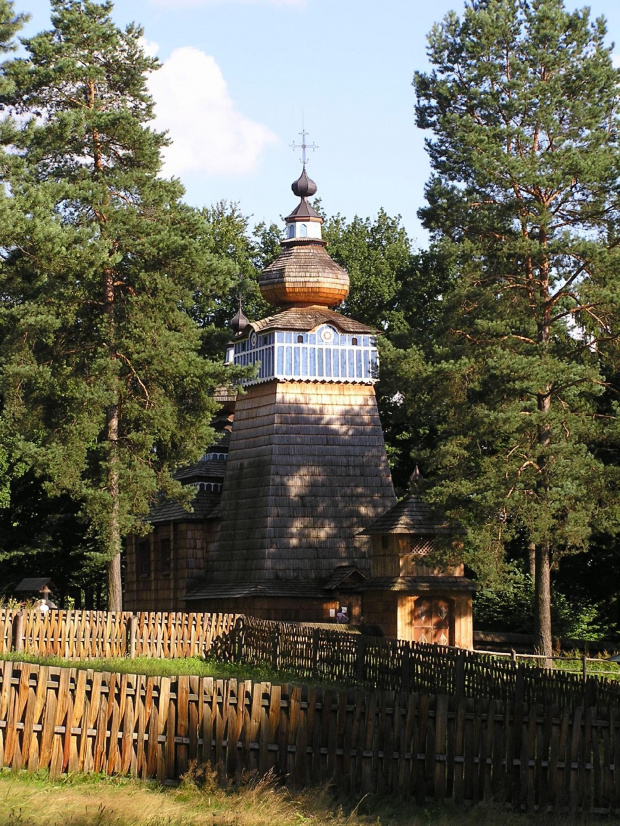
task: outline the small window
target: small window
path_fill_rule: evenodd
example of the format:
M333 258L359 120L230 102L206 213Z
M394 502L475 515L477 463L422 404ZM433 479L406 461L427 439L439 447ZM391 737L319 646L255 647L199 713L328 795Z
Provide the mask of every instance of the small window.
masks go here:
M150 552L150 543L148 539L143 539L138 542L137 549L137 572L139 577L146 578L150 576L151 567Z
M422 539L418 537L412 536L409 539L409 553L415 556L424 556L433 551L433 544L432 539Z
M358 339L355 337L353 337L351 341L352 346L357 346L358 344Z
M160 537L159 544L159 565L161 574L166 576L171 574L171 543L170 536Z
M295 234L295 228L294 224L290 224L288 228L288 238L293 238Z
M298 335L297 338L297 343L303 343L304 339L303 335Z
M300 237L304 238L307 237L308 233L308 228L306 224L301 224L300 229Z

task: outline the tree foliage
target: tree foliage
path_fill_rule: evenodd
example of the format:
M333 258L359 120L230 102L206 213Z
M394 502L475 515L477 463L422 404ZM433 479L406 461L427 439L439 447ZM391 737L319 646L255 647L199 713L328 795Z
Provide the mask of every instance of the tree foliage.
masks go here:
M240 302L247 317L255 321L270 314L274 311L261 296L258 284L261 271L280 254L281 232L275 224L268 225L260 223L252 228L250 218L243 214L238 204L222 201L201 211L205 224L205 230L213 253L227 259L233 267L235 275L231 286L213 301L211 296L205 306L199 302L196 307L196 319L205 331L209 331L206 352L214 357L223 358L226 344L230 337L229 322L238 310Z
M87 0L52 0L52 29L24 41L26 56L2 64L0 105L3 111L0 205L0 339L2 414L0 426L18 442L20 455L40 474L49 493L67 493L81 505L109 560L109 607L120 609L120 553L122 535L138 527L156 492L180 493L170 474L179 464L196 458L210 438L211 392L231 374L200 356L204 336L193 318L197 304L205 305L230 285L233 270L215 255L201 215L183 204L180 183L159 178L160 152L168 139L150 128L154 108L146 87L146 77L158 62L142 53L141 29L133 24L120 31L111 20L112 3Z
M400 216L391 217L381 208L374 219L356 216L348 222L340 213L332 217L324 216L323 238L328 242L328 252L333 259L347 270L350 280L350 294L338 309L345 314L385 331L401 330L405 322L399 302L403 277L411 267L411 243L401 223Z
M536 627L539 647L550 654L550 568L564 554L587 549L593 528L617 529L617 470L605 461L600 449L618 438L615 400L601 415L601 396L611 386L601 364L617 342L620 305L618 240L620 151L618 140L619 76L612 63L603 19L591 23L588 9L567 12L561 0L469 0L461 18L451 12L428 36L431 72L415 74L417 123L433 133L426 145L434 172L426 188L427 206L419 213L441 255L451 261L458 275L441 301L446 331L428 358L417 347L404 358L400 374L406 403L412 412L419 403L435 411L439 443L432 456L434 495L470 526L470 541L479 550L478 566L501 559L508 543L518 541L535 552Z

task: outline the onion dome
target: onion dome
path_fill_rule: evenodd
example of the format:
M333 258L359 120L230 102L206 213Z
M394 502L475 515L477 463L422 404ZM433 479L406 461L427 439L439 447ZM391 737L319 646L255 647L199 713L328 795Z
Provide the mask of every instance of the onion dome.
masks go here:
M423 477L419 469L419 466L416 464L415 468L409 479L411 489L417 489L421 484L423 480Z
M259 283L261 294L273 306L284 307L316 305L328 307L337 305L347 297L349 290L349 277L345 270L335 263L325 250L326 242L322 239L321 228L323 220L306 199L316 193L318 187L307 175L304 164L301 176L290 186L295 195L302 200L286 219L286 237L282 243L283 251L277 259L263 271Z
M235 335L239 335L244 332L250 322L242 310L241 301L240 301L238 310L231 320L229 324Z
M316 193L317 189L315 182L310 179L307 174L304 166L301 176L290 186L293 192L297 197L304 198L311 197Z

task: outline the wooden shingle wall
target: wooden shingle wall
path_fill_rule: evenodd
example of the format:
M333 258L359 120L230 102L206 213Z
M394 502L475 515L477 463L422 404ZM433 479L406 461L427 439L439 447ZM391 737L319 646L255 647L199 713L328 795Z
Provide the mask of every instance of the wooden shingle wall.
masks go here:
M222 503L223 517L217 551L209 559L207 571L214 582L277 580L325 581L338 564L347 562L369 572L368 538L356 536L360 530L396 503L374 393L372 386L275 381L250 388L237 402Z
M216 520L202 522L194 521L157 525L151 533L144 537L131 536L127 539L124 605L127 611L153 611L180 610L184 605L184 597L189 582L203 574L209 552L214 546L217 540L219 524ZM162 541L168 540L170 560L169 567L162 564ZM138 557L148 547L149 565L141 569Z

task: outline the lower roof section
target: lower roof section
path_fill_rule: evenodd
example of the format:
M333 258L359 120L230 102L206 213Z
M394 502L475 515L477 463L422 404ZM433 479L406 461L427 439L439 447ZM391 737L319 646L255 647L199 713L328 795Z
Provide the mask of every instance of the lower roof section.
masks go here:
M318 583L299 582L293 581L240 582L225 584L215 584L206 581L192 584L183 598L187 601L210 599L232 599L252 597L290 597L324 599L330 596L329 592Z
M251 597L287 597L321 599L333 598L334 590L330 583L323 584L319 582L292 580L287 581L277 580L258 582L249 581L223 584L216 584L208 580L193 582L183 599L187 601L210 599L241 599ZM374 578L346 587L347 593L358 593L370 590L388 591L415 594L427 592L436 592L475 591L477 587L472 581L464 577L436 576L420 576L416 577L386 577Z
M477 591L477 585L466 577L450 576L415 576L413 577L373 577L368 579L359 587L359 591L377 590L416 594L422 592L430 592Z
M221 498L221 493L199 489L189 508L185 508L181 503L170 501L165 501L151 510L148 517L148 522L154 525L171 522L202 522L209 519L215 519L221 516L220 502Z

